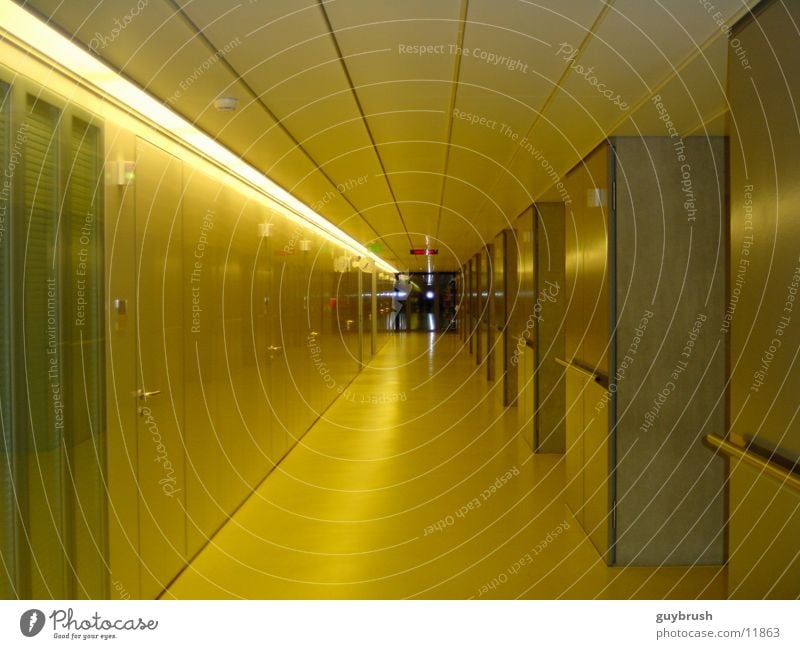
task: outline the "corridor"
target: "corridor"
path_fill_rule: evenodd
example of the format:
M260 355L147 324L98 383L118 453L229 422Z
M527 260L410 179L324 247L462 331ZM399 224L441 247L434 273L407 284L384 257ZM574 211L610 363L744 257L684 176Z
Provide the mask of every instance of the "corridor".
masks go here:
M545 0L330 1L0 0L0 600L326 599L603 599L800 599L800 366L800 182L800 66L796 66L800 3L777 0ZM40 607L19 622L30 634L45 613Z
M166 598L659 598L724 598L726 585L724 567L607 567L563 502L564 469L562 455L532 454L522 438L523 423L514 408L504 409L457 335L437 336L419 333L394 335L224 527L166 590Z

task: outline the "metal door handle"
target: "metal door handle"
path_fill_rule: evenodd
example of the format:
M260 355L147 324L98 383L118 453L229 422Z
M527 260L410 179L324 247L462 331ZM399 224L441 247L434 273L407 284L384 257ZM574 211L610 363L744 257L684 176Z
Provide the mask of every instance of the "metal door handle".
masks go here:
M159 395L161 392L161 390L145 391L140 388L137 392L137 395L140 400L145 400L149 397Z

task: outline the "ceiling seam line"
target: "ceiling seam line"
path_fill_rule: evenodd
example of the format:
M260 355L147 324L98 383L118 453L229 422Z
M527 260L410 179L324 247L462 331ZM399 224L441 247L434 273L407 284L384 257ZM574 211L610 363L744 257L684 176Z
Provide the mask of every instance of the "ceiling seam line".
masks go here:
M408 238L411 248L415 247L412 240L387 173L385 166L377 146L375 139L368 122L362 105L355 88L354 84L326 9L325 6L325 0L318 0L318 4L328 29L330 36L341 66L351 90L351 92L361 117L379 164L386 180L388 190L393 200L399 218Z
M469 0L462 0L459 18L460 22L457 38L458 44L452 80L452 87L448 113L448 121L445 156L445 162L443 171L437 218L434 238L438 241L443 210L443 205L449 168L454 122L453 115L455 108L460 79L461 64L463 59L463 50L467 16L468 14Z
M242 85L248 93L252 96L253 100L265 110L268 115L301 153L312 163L317 170L335 189L337 185L324 169L299 141L293 135L250 85L230 63L224 55L220 55L219 60L222 64ZM174 0L167 0L173 7L177 15L192 28L200 39L214 52L218 52L214 45L206 35L183 10ZM383 238L348 197L338 191L337 194L341 197L375 234L378 239L383 240ZM399 256L389 244L385 242L388 248L399 261ZM290 190L276 182L276 184L289 194L294 195ZM336 227L341 227L329 219L325 218ZM212 138L217 139L213 135L209 134Z
M593 23L577 49L578 55L571 59L572 63L568 62L562 74L559 78L552 91L546 99L526 134L530 135L533 130L540 120L542 115L554 100L562 85L573 71L574 64L581 59L587 45L595 36L596 31L600 26L609 12L613 4L614 0L605 0L603 8ZM516 150L515 154L512 158L516 157Z
M574 64L582 57L585 47L594 36L596 31L609 12L614 0L605 0L603 7L588 30L577 49L578 55L572 58L570 63L569 60L565 68L542 105L537 111L533 121L525 133L527 140L531 134L545 112L557 95L564 81L568 78L572 71ZM512 154L505 166L505 170L510 170L522 148L517 147ZM502 175L498 175L491 188L490 192L494 190L501 179ZM484 199L478 212L480 213L486 204L486 199Z
M701 129L705 129L706 126L721 117L728 114L730 112L728 108L725 107L709 117L703 121L702 119L691 128L686 130L685 133L687 137L691 137L693 133L695 133Z

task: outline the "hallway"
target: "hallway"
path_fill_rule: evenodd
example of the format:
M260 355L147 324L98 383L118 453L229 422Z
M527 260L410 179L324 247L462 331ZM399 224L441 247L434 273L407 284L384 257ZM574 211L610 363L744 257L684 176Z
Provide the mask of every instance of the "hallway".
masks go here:
M796 58L800 1L495 0L253 2L149 0L0 0L0 470L0 600L303 599L800 599L800 313L800 119L800 67L785 65Z
M432 336L421 334L393 335L364 370L174 582L162 598L725 598L726 569L718 567L627 568L606 566L563 502L564 468L561 455L534 455L523 440L516 408L503 409L497 390L487 391L485 377L456 335Z

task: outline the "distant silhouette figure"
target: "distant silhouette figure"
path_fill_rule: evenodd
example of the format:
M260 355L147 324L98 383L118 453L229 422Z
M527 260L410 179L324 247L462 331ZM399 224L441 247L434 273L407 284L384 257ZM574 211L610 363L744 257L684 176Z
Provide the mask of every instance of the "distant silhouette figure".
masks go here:
M397 274L394 289L393 308L395 312L394 325L395 330L400 330L401 326L401 315L406 316L406 301L410 293L411 287L409 281L399 274ZM402 319L404 323L405 318Z

